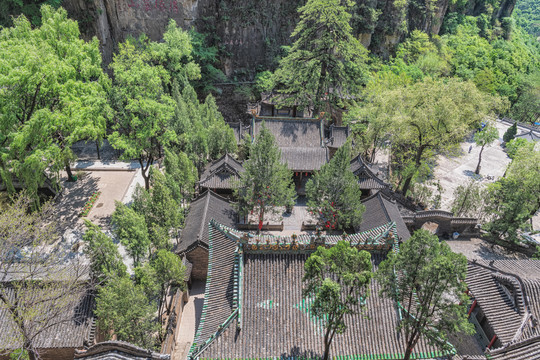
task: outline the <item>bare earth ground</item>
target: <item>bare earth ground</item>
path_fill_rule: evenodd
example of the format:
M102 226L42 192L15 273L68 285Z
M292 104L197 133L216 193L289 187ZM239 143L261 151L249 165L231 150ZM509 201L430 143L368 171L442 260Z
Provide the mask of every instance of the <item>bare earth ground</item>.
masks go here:
M450 211L453 198L453 193L458 186L468 183L471 179L476 178L484 184L492 182L503 176L506 169L511 160L501 147L502 137L509 125L504 124L497 121L496 126L499 132L499 138L489 147L485 147L482 156L481 168L479 177L475 176L474 172L478 161L480 147L476 146L473 139L461 143L461 156L453 158L442 156L438 156L437 161L437 165L434 171L435 179L440 181L443 190L440 209ZM472 146L471 152L469 154L469 148Z

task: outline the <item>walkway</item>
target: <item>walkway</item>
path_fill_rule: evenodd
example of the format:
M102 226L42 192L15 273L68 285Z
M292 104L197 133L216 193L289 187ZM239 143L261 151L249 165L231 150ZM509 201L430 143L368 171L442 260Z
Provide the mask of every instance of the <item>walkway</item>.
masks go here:
M202 313L202 309L204 301L205 281L194 281L190 293L189 300L185 305L183 311L181 321L177 335L176 346L171 357L172 360L186 360L191 346L192 345L197 328L199 324Z

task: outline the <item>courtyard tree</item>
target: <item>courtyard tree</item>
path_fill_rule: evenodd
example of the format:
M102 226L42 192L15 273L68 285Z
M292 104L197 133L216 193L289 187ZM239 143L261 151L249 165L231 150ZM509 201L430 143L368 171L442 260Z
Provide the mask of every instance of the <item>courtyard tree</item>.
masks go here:
M296 194L291 172L286 165L281 162L281 153L275 142L274 138L263 122L261 129L250 150L250 157L244 164L245 171L241 175L239 184L234 191L238 199L237 209L243 217L255 211L258 217L259 226L259 230L261 230L265 215L269 212L277 213L279 207L287 206L291 207L295 204Z
M129 207L120 202L115 201L115 210L112 215L113 230L117 238L126 248L128 253L133 259L135 266L139 265L144 258L148 253L151 242L144 216L139 214Z
M540 206L540 161L540 150L538 144L531 152L527 147L519 148L507 170L505 176L494 183L488 186L488 204L486 207L486 212L492 215L491 221L485 225L485 229L491 233L491 235L497 239L509 242L520 242L518 230L522 229L527 230L530 226L529 221Z
M481 146L479 156L479 160L477 166L475 170L475 175L480 173L480 168L482 158L482 154L485 146L489 146L498 138L499 134L497 129L494 124L488 123L484 128L476 132L474 136L474 140L477 146Z
M175 140L176 135L169 127L169 123L174 114L175 104L171 97L165 92L165 87L170 83L170 75L161 65L153 65L148 52L136 47L128 41L119 45L119 51L114 57L110 66L114 74L114 79L111 94L111 102L115 111L114 123L112 127L114 131L109 137L110 144L115 148L123 151L122 158L127 160L135 159L139 162L146 189L150 189L150 180L149 169L155 161L161 157L163 147Z
M337 228L342 229L354 227L360 225L365 208L361 201L361 191L356 176L352 173L350 165L351 155L351 145L349 141L339 149L329 163L325 164L321 168L306 184L307 203L309 211L316 213L320 225L324 226L328 230Z
M297 105L301 107L313 107L314 114L327 110L332 114L334 109L343 108L348 100L358 95L367 77L366 63L367 51L359 41L352 33L350 12L355 2L348 0L308 0L305 5L299 8L300 20L291 36L295 40L287 55L280 62L279 67L275 72L273 81L279 92L287 95L283 100L283 105Z
M12 180L17 179L37 201L37 189L48 179L55 182L61 169L65 169L70 180L74 180L70 165L75 158L70 146L79 140L100 139L104 136L106 120L110 114L106 93L109 87L109 80L102 70L98 39L87 42L81 39L77 22L69 19L63 7L56 10L47 5L41 7L42 25L34 28L23 15L15 19L13 27L0 30L0 174L10 190L14 190Z
M351 247L349 242L342 240L329 249L319 246L315 252L311 254L305 263L305 273L303 279L304 286L303 295L310 303L310 311L312 315L321 320L324 325L324 351L323 360L329 359L332 341L335 335L344 333L347 328L346 323L346 317L358 313L365 306L372 274L371 255L366 251Z
M170 303L166 302L167 291L172 287L184 289L185 287L185 267L182 263L182 261L179 256L167 250L162 249L157 252L155 257L152 261L151 264L155 271L158 283L160 286L160 307L159 314L161 314L164 302L166 306L167 315L171 313Z
M195 191L195 185L198 179L197 170L192 161L188 158L187 154L181 151L177 152L165 149L165 155L164 162L166 182L173 198L180 204L183 199L190 201Z
M234 132L231 127L226 124L221 113L219 111L212 95L207 96L204 103L200 103L192 86L188 84L184 84L184 89L180 92L178 85L174 83L173 90L173 96L177 105L174 116L171 122L171 128L175 131L178 136L176 143L181 151L185 152L201 173L208 160L216 160L226 153L235 153L237 147Z
M74 260L67 261L71 253L58 239L58 224L52 221L53 211L52 206L48 203L43 204L40 211L30 212L33 199L24 194L17 196L12 203L5 206L0 213L0 308L2 313L3 329L1 336L3 344L9 344L12 348L0 349L0 356L5 357L17 348L31 360L40 359L43 354L38 351L43 338L51 335L48 330L71 323L74 310L79 307L81 300L92 287L88 280L88 267Z
M484 208L486 204L487 193L481 182L473 179L468 182L468 183L460 185L456 188L453 194L453 200L451 210L454 216L461 217L472 217L481 218L485 217L485 213Z
M114 244L113 240L102 231L99 226L94 224L88 220L85 220L85 224L87 229L83 236L83 240L86 244L84 252L90 259L91 273L96 282L100 283L105 281L112 276L126 276L126 267L122 260L116 244Z
M104 286L99 289L96 299L96 306L95 313L98 319L99 328L102 329L107 340L112 339L114 335L116 340L125 341L144 348L153 348L155 344L154 334L158 332L160 325L156 318L155 311L155 303L150 300L147 296L142 285L135 285L129 277L114 277Z
M480 92L472 82L465 82L455 79L451 79L447 81L429 79L386 92L386 100L382 105L387 110L394 125L392 140L394 166L398 167L402 192L406 195L413 180L427 160L433 158L436 154L449 149L458 144L469 130L478 126L487 116L500 107L500 102L498 98Z
M517 133L517 122L514 122L514 124L508 128L505 132L503 136L503 141L506 143L514 139L514 138Z
M398 303L403 314L399 327L404 335L403 339L405 349L404 360L409 360L418 341L423 337L439 348L444 350L451 345L447 341L450 334L459 332L472 333L473 329L467 318L467 301L465 280L467 269L467 259L461 254L453 253L447 244L439 241L438 237L421 228L415 232L411 238L402 244L398 253L389 252L387 259L380 264L376 275L381 287L380 293Z

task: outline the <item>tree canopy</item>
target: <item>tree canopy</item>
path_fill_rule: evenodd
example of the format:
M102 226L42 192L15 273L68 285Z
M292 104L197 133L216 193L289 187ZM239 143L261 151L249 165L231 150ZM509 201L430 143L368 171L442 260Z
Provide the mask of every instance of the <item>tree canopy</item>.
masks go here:
M265 214L269 212L277 212L279 207L288 206L293 207L296 197L296 193L292 177L292 172L288 169L286 164L281 163L281 152L275 143L274 137L263 123L260 131L250 149L250 157L244 164L245 172L241 173L240 184L235 189L235 194L238 198L238 210L242 216L254 211L258 214L259 226L259 230L261 229L264 219Z
M319 224L327 229L346 229L360 225L365 208L361 201L362 193L356 177L352 172L350 164L351 158L351 145L349 141L339 149L329 163L323 165L319 171L307 182L306 186L307 204L310 211L316 214L319 220Z
M0 176L12 191L12 179L18 179L32 196L36 197L38 188L46 181L48 172L56 179L60 169L65 168L71 178L70 163L75 158L70 146L78 140L101 139L105 134L105 123L110 114L106 93L109 87L109 80L102 70L98 39L94 38L90 43L81 40L77 23L67 18L67 12L61 8L55 10L46 4L41 8L42 26L34 28L24 16L17 17L13 27L0 30Z
M324 360L329 359L331 343L335 335L344 333L347 327L345 321L346 316L357 313L365 304L372 275L371 254L366 251L354 248L346 241L339 241L336 245L328 249L320 245L315 252L310 255L305 264L303 297L311 301L310 310L311 314L322 321L325 327L324 342L325 351L323 356Z
M467 259L461 254L453 253L445 242L440 242L437 236L430 234L427 230L420 229L415 232L412 237L402 244L398 253L390 252L386 260L380 264L377 274L377 278L381 286L381 294L392 299L400 305L400 311L404 313L398 328L405 334L403 338L406 351L403 359L408 360L419 339L423 336L431 343L441 349L445 349L450 346L447 341L450 334L460 332L472 332L472 327L467 318L467 300L465 279L467 270Z
M273 82L280 93L286 94L282 105L297 105L301 107L313 107L314 114L324 111L331 111L337 108L341 108L352 98L358 95L367 78L367 68L365 62L367 58L367 51L353 35L350 23L353 1L347 0L308 0L305 5L299 8L300 20L291 36L295 40L288 53L280 62L279 67L275 73Z

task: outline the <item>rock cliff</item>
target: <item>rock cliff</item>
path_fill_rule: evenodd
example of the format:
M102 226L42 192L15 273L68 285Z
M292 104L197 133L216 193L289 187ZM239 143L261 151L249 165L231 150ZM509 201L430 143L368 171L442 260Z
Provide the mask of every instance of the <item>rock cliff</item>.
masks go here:
M83 35L88 38L96 35L100 40L105 65L110 63L117 44L129 37L146 33L150 39L159 41L170 17L185 29L193 27L198 31L209 35L209 40L220 49L221 67L228 76L244 79L251 78L255 72L271 67L282 45L291 44L290 34L298 19L297 8L304 4L306 0L64 0L63 5L74 19L78 19ZM493 23L511 15L516 0L496 0L494 5L490 0L358 0L354 8L353 27L361 41L372 52L384 57L388 57L411 30L420 29L432 34L439 34L445 17L455 13L474 16L489 14Z

